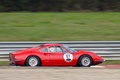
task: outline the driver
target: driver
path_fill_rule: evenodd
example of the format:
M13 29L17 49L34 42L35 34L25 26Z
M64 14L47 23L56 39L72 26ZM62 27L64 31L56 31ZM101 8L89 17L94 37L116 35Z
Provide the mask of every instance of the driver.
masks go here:
M50 47L49 50L50 48L50 52L55 52L55 47Z

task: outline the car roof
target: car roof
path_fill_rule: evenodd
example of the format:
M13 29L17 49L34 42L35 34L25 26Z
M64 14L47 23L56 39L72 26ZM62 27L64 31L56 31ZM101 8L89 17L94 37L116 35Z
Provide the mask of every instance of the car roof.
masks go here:
M62 44L54 43L46 43L48 44L43 44L44 47L51 46L62 46Z

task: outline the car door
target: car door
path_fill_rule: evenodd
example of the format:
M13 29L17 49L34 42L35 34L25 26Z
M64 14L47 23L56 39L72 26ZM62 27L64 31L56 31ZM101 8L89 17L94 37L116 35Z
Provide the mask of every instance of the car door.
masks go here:
M72 67L73 63L73 55L74 54L70 53L62 47L60 46L51 46L50 48L49 46L50 58L50 62L52 66L70 66L71 65Z
M38 56L41 58L42 62L42 66L50 66L51 65L50 60L50 54L48 50L48 47L47 47L40 49L40 54L42 55Z

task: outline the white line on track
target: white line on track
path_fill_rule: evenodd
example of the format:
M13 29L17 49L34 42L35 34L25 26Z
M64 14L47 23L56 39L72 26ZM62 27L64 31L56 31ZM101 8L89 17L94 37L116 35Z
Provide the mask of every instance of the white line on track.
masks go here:
M101 66L95 65L97 66L92 66L90 67L99 68L105 68L105 66Z

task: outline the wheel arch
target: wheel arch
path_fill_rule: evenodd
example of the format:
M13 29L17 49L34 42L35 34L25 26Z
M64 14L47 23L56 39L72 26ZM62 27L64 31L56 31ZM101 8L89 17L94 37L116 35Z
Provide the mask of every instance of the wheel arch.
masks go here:
M77 66L79 66L79 60L81 57L86 55L90 57L92 61L92 66L93 64L93 59L91 55L87 54L84 54L80 55L77 61L76 67Z
M40 66L42 66L42 63L41 58L36 55L28 55L30 56L26 57L24 64L26 67L26 62L29 57L37 57L40 61Z

